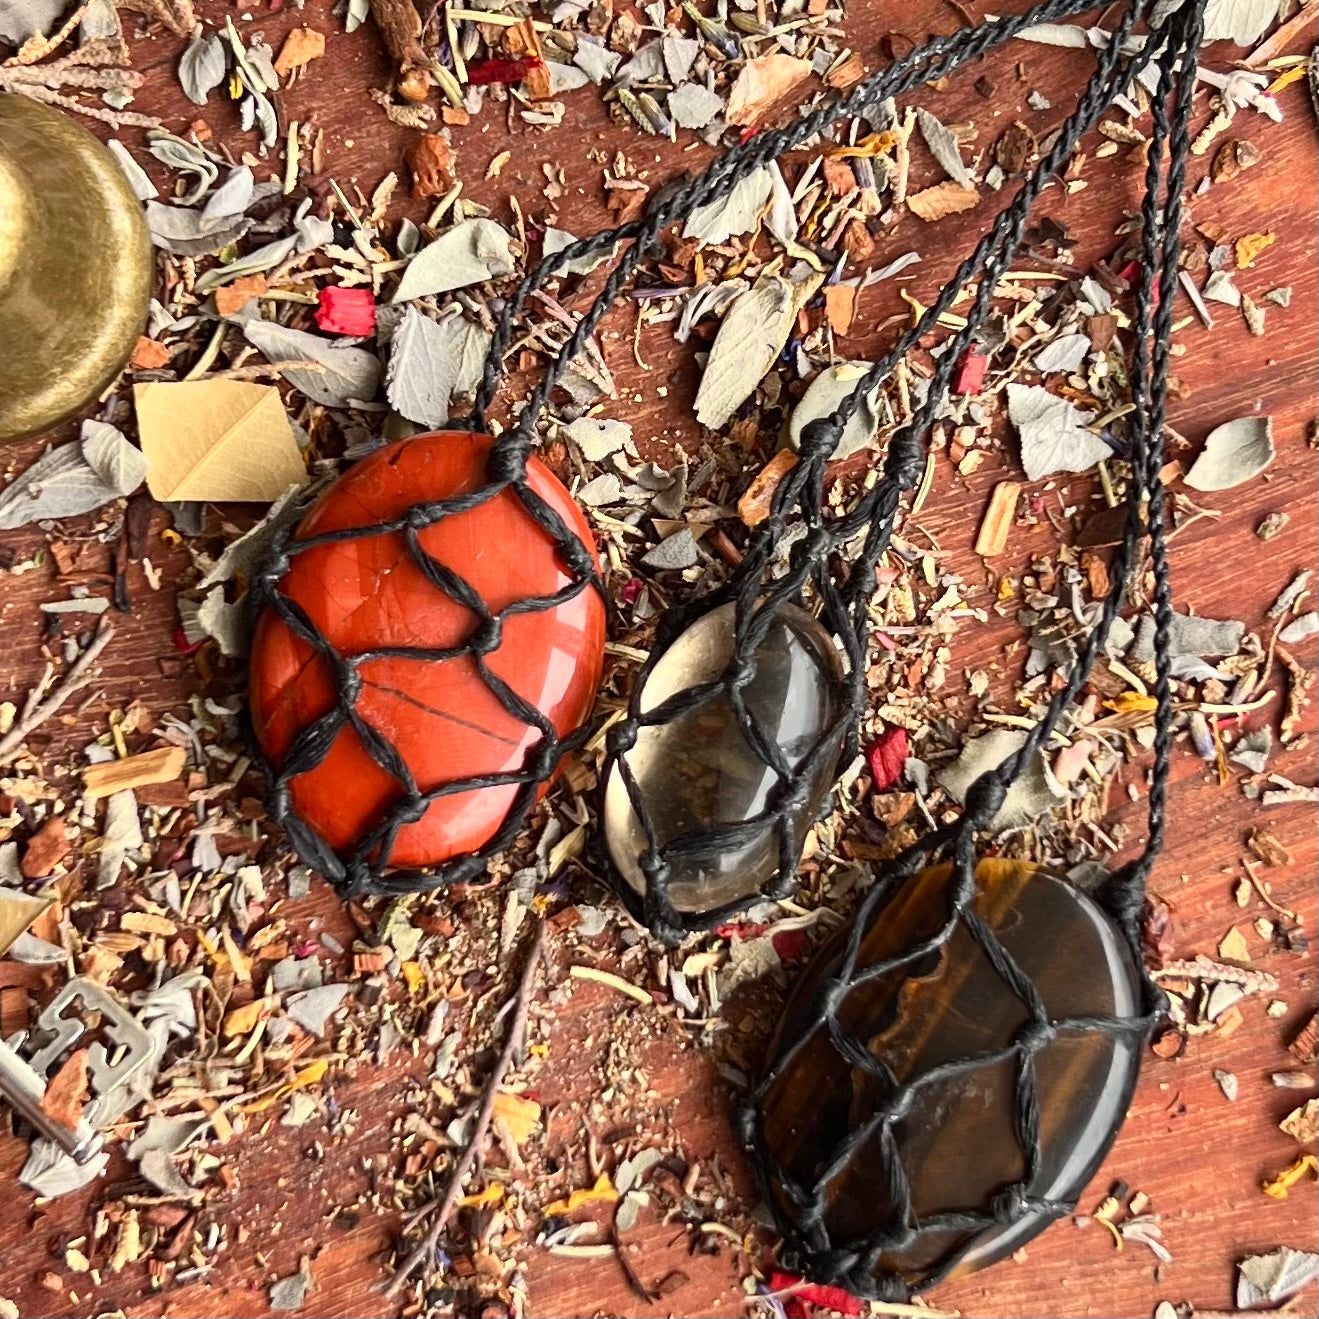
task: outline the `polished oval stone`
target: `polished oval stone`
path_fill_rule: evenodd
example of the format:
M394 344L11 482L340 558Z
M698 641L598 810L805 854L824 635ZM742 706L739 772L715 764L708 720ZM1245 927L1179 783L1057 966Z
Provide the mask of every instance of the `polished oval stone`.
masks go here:
M636 745L626 753L662 847L702 827L743 821L765 810L779 779L744 737L728 696L721 691L674 720L639 730ZM794 606L783 606L754 653L754 676L743 690L746 707L766 741L780 746L789 767L796 770L839 716L840 657L829 634L811 615ZM779 850L774 826L768 822L751 841L734 849L713 845L670 858L669 898L677 912L699 913L755 896L778 868ZM639 706L643 715L678 692L719 678L733 656L734 605L730 603L701 616L671 645L649 674ZM604 823L606 840L615 868L636 892L645 892L641 863L647 841L616 765L606 785ZM797 853L833 784L841 734L812 777L806 808L792 824Z
M838 970L847 931L843 930L822 948L790 1000L770 1057L775 1061L803 1037L806 1041L766 1092L759 1116L765 1144L793 1179L809 1185L824 1175L846 1137L885 1109L897 1088L946 1063L1007 1048L1029 1014L961 922L949 942L913 963L847 990L840 1006L840 1021L891 1074L891 1085L855 1066L839 1052L818 1019L818 990ZM1016 1250L1051 1221L1040 1212L978 1228L941 1226L935 1218L954 1212L987 1213L995 1197L1028 1176L1014 1125L1015 1066L1005 1058L923 1085L904 1112L890 1111L888 1122L911 1191L910 1239L884 1253L878 1271L898 1273L913 1287L980 1268ZM1135 1019L1142 1015L1138 969L1120 932L1091 900L1063 881L1023 863L986 860L979 865L973 908L1036 986L1051 1020L1099 1014ZM1138 1034L1060 1032L1036 1054L1041 1160L1025 1191L1032 1197L1073 1201L1098 1168L1123 1120L1136 1082L1140 1049ZM882 1231L901 1228L888 1193L878 1126L825 1182L823 1220L834 1248L856 1244ZM918 948L943 925L952 906L951 865L923 871L901 885L873 917L856 959L859 970ZM780 1181L772 1186L781 1214L796 1222Z
M471 777L519 770L542 734L509 712L484 683L472 656L437 661L403 656L362 660L359 712L398 748L423 791ZM392 532L315 547L294 556L279 589L298 604L342 655L357 655L382 647L452 648L472 637L479 616L434 585L410 556L402 533ZM511 615L504 621L499 644L484 657L489 669L550 720L561 737L578 728L589 713L600 680L605 632L605 606L591 586L553 608ZM463 431L420 435L382 448L355 465L315 502L298 529L296 539L393 518L418 501L436 500L482 487L490 439ZM550 537L534 522L514 493L507 489L474 509L446 517L420 532L420 544L431 558L462 576L493 613L525 597L552 595L572 582ZM333 707L335 699L326 665L268 609L258 621L250 666L249 691L255 732L267 756L277 767L297 734ZM293 806L335 849L349 849L399 794L400 784L370 757L354 729L344 728L322 764L292 780ZM514 800L515 786L497 786L458 792L434 800L419 821L401 828L389 865L427 867L478 848L494 835ZM552 507L595 556L589 529L566 490L542 463L530 459L526 484Z
M0 95L0 443L45 431L85 408L113 381L129 357L146 320L154 270L152 250L141 206L112 154L73 116L19 94Z

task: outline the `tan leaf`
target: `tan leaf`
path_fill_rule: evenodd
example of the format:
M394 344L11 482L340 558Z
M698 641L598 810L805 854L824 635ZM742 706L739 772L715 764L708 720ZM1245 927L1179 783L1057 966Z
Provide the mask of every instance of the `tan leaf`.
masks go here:
M286 39L274 64L275 72L282 78L286 78L295 69L324 56L326 42L323 33L307 27L300 27L292 30Z
M509 1136L516 1146L521 1146L529 1139L539 1124L541 1116L541 1104L512 1093L501 1090L495 1094L492 1115L492 1121L498 1124Z
M161 501L272 502L291 486L306 483L304 464L277 387L215 378L203 381L138 384L134 389L141 445L148 462L147 484L152 496Z
M278 999L271 997L257 999L229 1011L224 1018L222 1025L222 1035L226 1038L231 1038L248 1033L261 1021L270 1015Z
M976 189L966 188L952 181L946 181L923 190L906 198L911 212L922 220L928 222L936 221L948 215L960 213L974 208L979 200Z
M751 125L774 103L811 74L812 65L808 61L779 52L759 56L744 65L732 87L724 116L729 123L745 126Z
M54 903L53 897L41 897L28 895L15 889L0 886L0 956L4 955L21 934L27 931L33 922Z

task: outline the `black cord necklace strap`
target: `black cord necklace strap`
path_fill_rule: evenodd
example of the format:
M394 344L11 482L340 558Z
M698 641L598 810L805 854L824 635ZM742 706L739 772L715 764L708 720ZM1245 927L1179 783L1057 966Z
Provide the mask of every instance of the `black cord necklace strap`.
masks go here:
M882 102L944 76L1005 43L1026 28L1069 18L1096 7L1092 0L1044 0L1023 14L996 19L932 40L860 82L846 94L827 99L824 104L787 127L760 133L718 157L704 172L682 186L660 195L644 218L577 241L548 256L526 275L502 308L487 356L471 419L474 429L485 429L489 409L503 377L503 363L517 319L531 294L571 264L613 253L621 243L633 240L566 344L549 366L520 414L518 424L500 436L494 451L526 456L534 442L534 425L558 380L584 347L639 265L669 225L688 216L699 207L726 196L741 180L845 118L864 115ZM502 479L518 460L499 457L491 479Z
M1149 833L1140 856L1112 876L1096 896L1121 928L1136 967L1141 967L1139 919L1147 876L1162 843L1171 725L1169 628L1171 608L1160 477L1172 323L1195 58L1203 30L1203 0L1188 0L1169 17L1162 31L1145 188L1131 376L1132 402L1126 532L1114 565L1114 582L1078 661L1019 751L974 783L959 821L928 836L885 867L848 930L835 968L818 987L813 1008L831 1046L858 1078L885 1095L868 1117L849 1128L809 1177L794 1176L779 1158L765 1128L765 1105L806 1049L815 1047L819 1029L801 1029L768 1070L739 1117L762 1191L785 1237L785 1265L860 1296L893 1301L907 1299L913 1278L887 1266L930 1229L971 1240L1031 1217L1041 1223L1073 1211L1072 1200L1046 1198L1036 1188L1042 1165L1041 1124L1035 1059L1062 1032L1139 1039L1162 1011L1163 997L1141 970L1142 1010L1134 1015L1053 1020L1034 986L971 905L976 885L976 835L991 826L1008 788L1056 728L1098 657L1138 563L1139 545L1148 537L1155 590L1156 740L1149 795ZM1023 1155L1023 1177L997 1195L988 1211L949 1212L923 1218L912 1210L912 1192L895 1129L931 1089L987 1064L986 1056L949 1061L898 1084L854 1026L857 993L939 952L960 929L971 936L1022 1004L1029 1020L1000 1058L1014 1069L1013 1133ZM925 942L864 965L861 952L893 893L940 849L953 865L948 916ZM866 1170L889 1212L881 1229L837 1240L831 1225L833 1199L858 1158L872 1160ZM952 1250L919 1273L920 1287L936 1284L963 1256Z
M1031 204L1072 153L1079 139L1155 55L1156 46L1143 42L1125 68L1121 56L1145 7L1139 0L1126 8L1087 88L1046 155L927 310L871 368L830 416L808 423L800 443L800 460L776 490L768 519L753 532L735 577L705 597L672 608L661 622L651 656L637 676L628 716L610 731L610 767L618 773L647 846L636 863L646 882L617 884L624 901L663 939L723 922L757 896L782 897L792 890L800 839L794 826L822 766L845 740L849 757L854 751L856 720L863 698L868 606L877 562L888 547L900 498L918 483L926 461L922 440L944 396L952 371L983 323L999 280L1015 254ZM666 727L715 698L721 683L708 681L672 696L654 709L644 708L646 681L675 639L697 619L732 601L738 606L733 652L722 680L723 695L733 705L741 734L777 780L760 810L737 821L708 824L662 840L629 755L646 731ZM812 750L790 771L746 712L742 691L753 679L755 653L782 606L799 603L808 582L821 604L821 618L839 640L847 660L846 690L833 725L823 730ZM881 478L848 512L830 520L821 512L825 467L841 434L863 399L890 377L896 365L922 335L930 333L976 275L980 281L965 327L946 345L921 407L890 440ZM768 883L725 903L711 903L699 910L680 910L668 893L674 863L752 843L769 828L777 836L779 863ZM788 570L771 582L764 581L766 569L791 524L805 525L805 533L794 547ZM845 582L837 583L833 558L840 553L847 562ZM845 553L856 537L863 538L859 552ZM1036 750L1051 729L1035 734ZM1013 772L1030 762L1023 754Z

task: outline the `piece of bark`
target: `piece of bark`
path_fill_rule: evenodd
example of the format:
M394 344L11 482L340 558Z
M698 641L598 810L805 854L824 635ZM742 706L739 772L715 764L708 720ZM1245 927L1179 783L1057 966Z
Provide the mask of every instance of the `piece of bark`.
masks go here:
M414 103L425 101L432 85L432 77L429 68L432 61L421 42L422 24L412 0L372 0L371 13L385 47L397 65L397 92L403 100Z
M928 222L936 221L946 216L967 211L975 207L979 199L975 188L965 188L954 182L944 182L907 197L907 204L912 213L922 220Z
M42 878L51 874L57 864L69 854L71 846L63 817L52 817L29 840L20 865L21 872L26 879Z
M753 527L764 521L769 515L774 492L782 480L798 461L797 455L787 448L777 452L756 477L738 501L738 515L746 526Z
M419 135L408 148L405 158L413 176L412 195L418 200L444 197L452 187L454 180L452 151L448 140L441 134L426 133Z
M83 772L84 782L84 796L89 800L95 800L128 789L175 780L182 774L186 761L186 751L183 747L167 746L117 760L87 767Z
M41 1109L52 1121L72 1131L77 1129L89 1091L88 1048L79 1048L72 1053L49 1082L41 1100Z
M1021 484L1013 481L1004 481L996 484L991 494L989 504L980 526L975 546L975 553L983 557L989 557L1001 554L1005 550L1009 534L1014 521L1017 502L1022 489Z

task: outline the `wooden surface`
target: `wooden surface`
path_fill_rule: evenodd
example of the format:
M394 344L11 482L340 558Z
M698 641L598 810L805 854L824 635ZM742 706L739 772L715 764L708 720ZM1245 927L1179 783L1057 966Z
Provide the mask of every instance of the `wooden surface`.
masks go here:
M1108 1233L1059 1223L1014 1261L928 1296L931 1305L978 1315L1147 1315L1162 1297L1216 1310L1230 1307L1236 1257L1282 1244L1314 1250L1316 1202L1312 1183L1279 1202L1262 1196L1258 1181L1292 1160L1294 1145L1274 1124L1309 1093L1271 1088L1266 1075L1290 1062L1283 1045L1316 1004L1315 956L1263 952L1257 963L1279 976L1286 1015L1271 1021L1254 999L1237 1034L1197 1040L1177 1063L1148 1059L1127 1126L1080 1207L1091 1208L1117 1177L1152 1196L1174 1260L1161 1268L1142 1246L1116 1253ZM1303 86L1282 94L1287 121L1279 127L1248 113L1232 131L1257 143L1265 157L1257 168L1193 201L1194 219L1236 233L1271 229L1279 239L1238 282L1257 299L1280 284L1294 288L1290 308L1268 307L1268 336L1252 340L1236 312L1216 304L1213 332L1192 323L1177 335L1183 396L1172 401L1170 423L1195 447L1218 422L1256 412L1272 415L1279 456L1265 479L1204 501L1222 516L1197 522L1172 541L1172 570L1180 609L1262 625L1264 609L1297 570L1316 563L1316 462L1306 439L1314 419L1316 354L1315 127ZM213 1212L230 1237L207 1281L151 1296L140 1269L105 1278L97 1288L65 1272L66 1291L47 1291L38 1280L111 1184L40 1207L12 1180L26 1149L0 1136L0 1295L14 1298L24 1315L265 1315L267 1283L311 1253L318 1285L306 1312L324 1316L389 1314L393 1308L372 1288L397 1218L364 1211L354 1224L325 1222L328 1209L364 1189L369 1161L385 1152L401 1089L399 1072L361 1062L334 1094L361 1115L353 1137L326 1139L323 1159L307 1154L319 1131L276 1128L224 1151L239 1190ZM1294 863L1271 873L1276 898L1316 929L1314 809L1301 805L1261 811L1183 751L1175 761L1169 841L1152 886L1173 907L1178 953L1212 952L1232 923L1249 924L1231 898L1247 829L1267 823L1290 850ZM709 158L705 147L665 143L609 124L594 90L569 94L566 126L545 135L505 120L495 106L453 137L467 191L506 218L509 192L532 217L544 212L542 162L563 167L569 186L558 223L582 235L605 224L600 165L620 149L656 184ZM310 0L304 12L258 13L252 25L276 45L288 26L308 22L329 34L328 56L282 97L281 114L324 127L328 172L369 192L400 160L406 139L365 96L388 72L372 28L345 37L322 0ZM733 1250L691 1259L681 1227L669 1225L631 1233L633 1267L650 1282L679 1267L691 1280L653 1307L639 1303L613 1262L553 1258L532 1247L526 1265L532 1315L741 1315L744 1263ZM132 568L133 613L121 619L95 697L74 721L48 726L51 764L105 726L106 711L138 698L158 714L183 706L197 676L177 658L170 638L177 621L172 589L188 562L162 543L151 557L165 578L158 593ZM972 120L982 147L1017 117L1041 134L1057 124L1090 66L1083 55L1021 44L919 98L945 121ZM717 1158L738 1194L749 1189L728 1123L732 1100L706 1052L670 1027L656 1026L642 1050L654 1108L692 1157ZM581 1137L611 1029L640 1029L643 1012L596 985L584 985L561 1010L541 1098L551 1111L550 1137ZM630 310L613 318L604 348L618 382L637 436L698 447L690 406L697 368L663 328L643 341L645 371L632 359ZM972 213L929 227L908 215L875 255L879 262L916 247L924 264L865 293L847 352L860 357L893 340L889 319L905 312L898 289L926 301L990 221L992 194ZM1069 196L1052 187L1038 208L1077 235L1076 263L1083 268L1115 247L1114 228L1138 203L1140 172L1120 154L1086 167L1087 188ZM988 491L1008 460L997 458L965 481L942 459L921 523L971 583L985 578L970 549ZM43 667L38 601L53 594L48 570L0 579L0 698L16 698ZM917 0L905 6L852 4L848 40L875 67L880 34L895 29L917 39L960 22L953 7ZM148 83L138 102L178 130L198 116L173 79L180 43L160 32L132 47ZM1000 664L1014 626L964 627L954 642L954 670ZM1314 781L1313 743L1276 757L1274 768L1304 783ZM1048 525L1013 536L1012 556L1053 551L1056 537ZM253 143L214 105L205 113L219 140L240 151ZM333 895L318 882L308 903L334 931L346 926ZM1287 531L1266 545L1253 535L1260 517L1278 509L1291 515ZM32 528L0 535L0 544L25 557L43 538ZM1211 1078L1215 1066L1237 1074L1241 1098L1229 1104ZM514 153L499 179L482 182L487 162L506 147ZM1139 839L1142 804L1114 798ZM42 446L35 440L4 454L6 465L31 459ZM1026 95L1041 89L1056 109L1028 111ZM988 103L971 86L982 73L996 85ZM1205 91L1197 97L1196 127L1209 116ZM222 20L223 5L202 5L205 18ZM1314 665L1313 639L1297 653ZM251 1229L238 1243L233 1223Z

